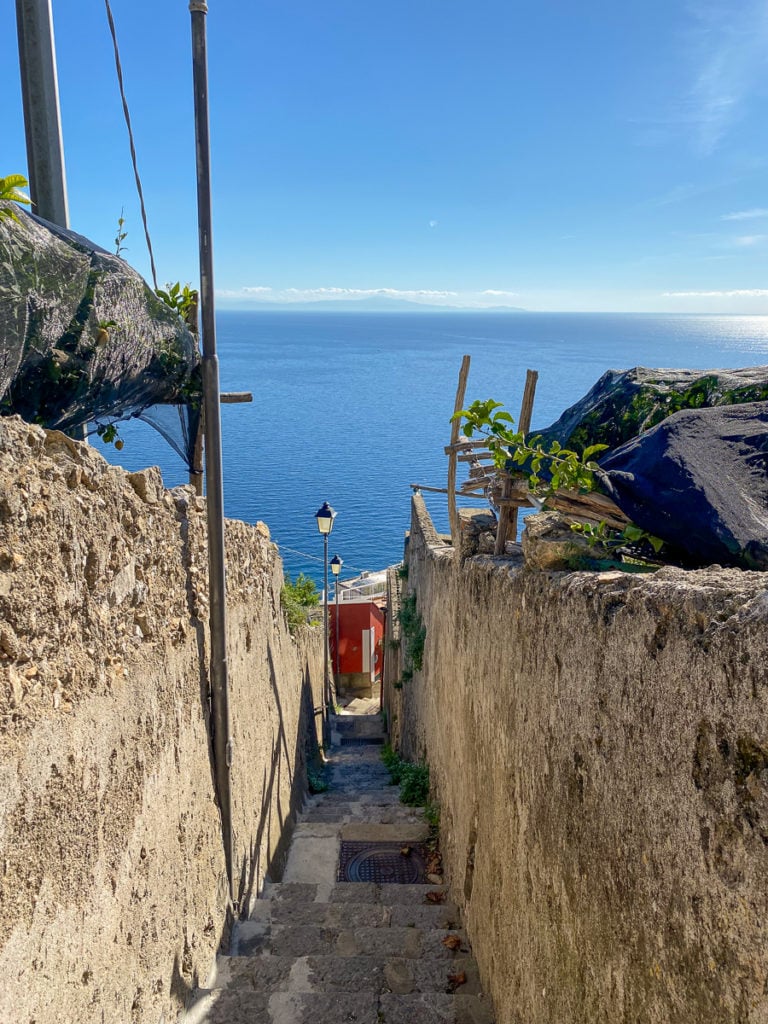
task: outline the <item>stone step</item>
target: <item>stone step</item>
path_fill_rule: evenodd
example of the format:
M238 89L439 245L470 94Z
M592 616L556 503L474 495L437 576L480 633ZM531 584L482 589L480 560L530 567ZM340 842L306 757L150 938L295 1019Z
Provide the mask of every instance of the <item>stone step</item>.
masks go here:
M377 995L392 993L402 995L425 993L454 994L454 987L461 988L461 995L480 995L481 991L476 962L470 957L461 954L450 960L426 959L419 960L398 956L345 956L325 955L287 956L265 955L246 958L218 957L215 977L208 991L223 989L262 993L285 991L304 992L371 992Z
M451 995L432 992L413 994L335 991L330 993L295 991L250 992L241 988L201 993L193 1008L187 1015L185 1024L302 1024L430 1024L493 1024L494 1018L490 1004L483 996L459 994Z
M341 842L417 844L429 839L423 809L404 806L380 758L381 747L369 743L343 745L343 738L374 739L384 735L380 716L334 716L333 732L337 745L330 758L329 791L308 798L296 825L282 883L266 883L248 919L234 924L230 956L219 956L214 973L187 1013L184 1024L379 1024L493 1024L493 1010L481 990L478 968L469 948L458 908L449 899L445 885L385 884L335 881Z
M331 730L338 733L342 739L349 737L377 737L385 735L384 723L381 715L331 715Z

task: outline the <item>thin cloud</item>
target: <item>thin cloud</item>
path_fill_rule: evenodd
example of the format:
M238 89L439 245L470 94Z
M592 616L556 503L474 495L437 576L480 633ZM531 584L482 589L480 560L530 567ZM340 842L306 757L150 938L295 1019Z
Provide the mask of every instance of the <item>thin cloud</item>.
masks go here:
M754 208L749 210L739 211L722 215L720 219L724 221L743 221L768 217L768 208Z
M734 4L729 1L699 6L694 13L697 23L691 36L698 64L685 108L686 115L680 118L694 124L697 146L703 154L710 154L715 150L732 125L741 115L746 100L765 72L765 55L768 44L768 8L762 0L755 0L742 4Z
M768 297L768 289L735 289L733 290L689 291L675 291L662 293L663 297L684 298L694 297L701 298L764 298Z
M756 246L764 242L768 236L764 234L755 234L736 237L732 243L738 247L751 247Z
M490 289L474 291L459 291L447 289L398 289L385 287L373 288L352 288L332 286L310 288L290 287L281 288L260 285L217 290L217 297L223 300L242 303L246 302L256 306L260 304L285 305L306 302L343 301L370 298L383 298L405 300L426 305L440 305L466 309L480 309L506 304L505 300L519 297L520 293L510 290Z
M277 289L267 286L247 286L239 289L224 289L216 293L222 298L259 301L264 300L275 303L290 303L306 301L317 301L382 297L429 302L457 298L460 293L450 290L377 288L363 289L356 288L330 287L305 288L291 287Z
M701 155L708 156L719 147L732 128L743 116L751 95L764 82L768 47L768 6L764 0L742 0L741 4L729 0L709 0L688 5L690 21L680 47L681 62L686 61L683 73L688 83L677 96L665 100L663 110L652 115L631 119L640 129L639 143L654 145L665 144L684 134Z

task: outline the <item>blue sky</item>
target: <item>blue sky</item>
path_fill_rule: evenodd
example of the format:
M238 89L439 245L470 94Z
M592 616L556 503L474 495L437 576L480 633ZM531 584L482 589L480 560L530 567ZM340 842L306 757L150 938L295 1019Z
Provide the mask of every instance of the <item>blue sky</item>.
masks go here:
M387 294L459 306L513 305L535 310L768 312L768 2L648 0L522 3L517 0L392 0L388 3L210 0L208 23L214 198L215 277L219 303L300 300ZM197 257L189 15L185 1L112 0L160 280L196 281ZM104 8L101 0L53 0L71 225L109 248L123 207L129 260L146 275L148 268ZM15 32L0 37L0 77L4 106L0 175L26 169Z

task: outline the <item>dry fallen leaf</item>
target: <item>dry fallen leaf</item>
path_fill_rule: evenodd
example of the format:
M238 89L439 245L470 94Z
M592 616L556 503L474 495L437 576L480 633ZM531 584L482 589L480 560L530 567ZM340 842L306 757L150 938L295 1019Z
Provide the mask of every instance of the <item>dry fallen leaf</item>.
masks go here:
M400 852L401 856L407 857L411 855L412 849L411 847L406 845L406 846L401 847Z
M453 993L457 988L466 983L467 979L465 972L460 972L460 973L448 975L448 984L447 989L448 993Z
M458 935L452 934L447 936L442 940L442 944L447 948L454 951L458 950L461 946L461 939Z
M440 891L431 891L426 893L425 898L427 902L432 903L440 903L444 902L445 898L445 893Z

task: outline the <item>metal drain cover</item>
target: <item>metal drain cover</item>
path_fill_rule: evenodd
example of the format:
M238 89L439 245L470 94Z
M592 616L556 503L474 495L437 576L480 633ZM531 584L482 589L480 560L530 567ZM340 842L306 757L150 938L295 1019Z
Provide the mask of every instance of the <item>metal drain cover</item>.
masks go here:
M344 882L371 882L387 884L422 884L427 882L426 873L426 851L422 844L383 842L341 841L341 845L337 881ZM403 853L404 848L410 850L408 854Z

